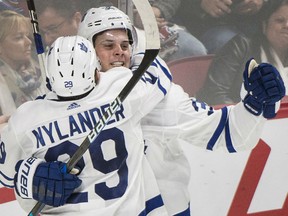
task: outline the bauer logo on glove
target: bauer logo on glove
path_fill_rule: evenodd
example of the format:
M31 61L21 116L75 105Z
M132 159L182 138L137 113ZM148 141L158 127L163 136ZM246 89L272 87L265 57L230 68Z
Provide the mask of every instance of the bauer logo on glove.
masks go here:
M273 65L266 63L262 63L258 65L252 57L246 64L243 76L244 81L244 87L246 91L243 101L245 108L251 113L255 115L259 115L263 114L264 118L272 118L276 116L276 113L279 108L279 104L281 99L285 96L285 88L284 83L281 77L279 72Z

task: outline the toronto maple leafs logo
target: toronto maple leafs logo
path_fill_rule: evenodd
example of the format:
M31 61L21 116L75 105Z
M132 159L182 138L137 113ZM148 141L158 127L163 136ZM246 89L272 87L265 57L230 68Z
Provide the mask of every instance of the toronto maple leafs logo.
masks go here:
M80 50L82 50L87 53L88 51L88 47L82 42L77 44L80 46Z
M0 164L4 164L5 163L6 155L5 146L3 142L1 142L0 147Z

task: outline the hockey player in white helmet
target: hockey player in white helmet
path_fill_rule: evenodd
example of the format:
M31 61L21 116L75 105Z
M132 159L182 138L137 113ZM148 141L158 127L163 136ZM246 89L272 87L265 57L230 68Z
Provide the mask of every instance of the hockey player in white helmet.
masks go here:
M280 100L283 96L285 91L281 78L277 70L272 65L261 64L258 68L253 60L249 60L244 71L244 83L242 91L243 101L233 106L229 106L216 111L204 103L198 101L194 98L189 98L180 86L173 84L163 100L142 120L142 128L145 140L146 150L146 155L150 164L153 169L165 204L168 211L169 215L190 216L188 186L190 175L190 169L180 144L183 140L202 148L210 150L223 149L228 152L237 152L242 150L251 149L257 144L264 124L267 118L274 117L279 107ZM127 31L126 42L136 37L133 33L133 27L128 17L121 11L114 7L101 7L99 8L92 8L87 11L79 27L78 34L85 37L93 43L98 57L102 65L106 65L105 69L103 70L119 66L129 66L132 70L136 69L143 57L143 53L137 53L124 49L116 51L116 49L122 48L119 39L120 32L114 30L121 29ZM260 92L274 91L263 86L268 80L258 79L253 75L253 79L249 79L247 74L254 70L256 75L264 66L268 70L276 80L281 80L276 84L277 93L272 97L266 95L272 106L272 110L268 109L265 100L252 94L248 87L252 81L255 86L258 81L263 84ZM147 74L153 69L158 70L163 73L169 73L167 65L158 57L147 70ZM127 52L131 58L124 58L126 61L120 64L120 60L115 64L112 59L120 59L120 55L127 55ZM106 57L110 55L111 59ZM109 43L109 47L105 47Z
M86 94L90 91L95 87L95 74L98 73L101 68L99 61L96 60L96 55L91 44L86 41L83 37L77 36L79 37L71 37L61 38L55 41L54 45L49 51L46 64L47 66L47 77L51 86L52 91L60 98L81 97Z
M121 30L125 31L128 37L126 42L119 45L122 46L126 46L130 56L124 63L125 66L130 67L132 63L131 62L131 57L133 57L132 53L134 49L137 49L137 37L136 32L131 22L129 17L123 12L117 8L113 6L109 6L107 7L91 8L84 14L78 30L78 34L88 39L94 46L97 54L97 50L95 42L96 36L100 34L104 33L109 30L109 32L115 30ZM110 68L103 60L102 71L104 71ZM117 36L114 34L110 34L110 36ZM101 55L101 53L98 54Z
M107 7L91 8L85 13L78 30L78 34L86 38L93 44L102 66L102 72L118 65L114 62L123 62L122 66L130 67L134 71L142 60L143 53L135 54L133 51L137 45L137 37L129 17L123 12L115 7ZM160 115L162 111L156 112L152 111L144 120L143 128L145 141L145 145L148 146L146 153L148 159L154 171L157 178L164 202L170 215L181 214L187 215L190 213L189 202L188 186L190 175L190 169L189 164L178 142L173 143L177 148L177 152L173 152L167 151L167 145L157 138L162 137L161 132L150 131L152 124L161 126L163 120ZM147 72L152 68L162 73L170 74L169 70L163 59L157 58L150 67ZM182 167L174 170L175 175L170 180L167 175L176 166ZM122 53L118 54L116 48L111 53L110 51L113 46L122 48ZM106 53L117 57L110 61L106 57ZM124 31L126 35L126 41L122 36ZM123 43L131 48L123 48ZM169 157L165 156L166 152L171 154ZM146 121L150 125L146 129ZM123 32L116 32L121 29ZM105 32L108 35L105 37ZM97 43L95 38L98 38ZM161 104L156 107L161 107ZM125 57L118 57L122 55ZM178 154L176 158L174 155Z
M135 31L129 17L123 12L117 8L113 6L108 6L106 7L92 8L87 11L83 16L81 23L78 30L78 35L82 35L86 38L93 44L94 40L96 40L92 38L97 34L101 33L107 30L118 29L126 29L130 44L134 42L133 36L135 37L137 35L133 35L134 30Z
M46 205L40 215L83 216L122 216L133 215L166 216L167 213L163 203L154 174L144 155L144 141L140 124L141 118L151 111L156 104L164 98L163 90L168 91L171 83L168 78L161 77L161 83L153 83L140 80L122 104L120 109L113 115L104 129L92 143L76 166L78 175L67 173L66 161L72 156L106 110L132 76L131 70L124 67L113 68L103 73L98 71L102 68L96 58L94 48L88 40L80 36L59 37L52 45L47 55L47 74L52 90L45 98L23 104L10 119L8 125L1 134L1 153L0 168L1 172L0 181L7 187L15 187L17 194L17 199L25 211L29 212L38 200ZM154 70L150 74L160 81L158 71ZM95 84L95 73L101 73L99 83Z

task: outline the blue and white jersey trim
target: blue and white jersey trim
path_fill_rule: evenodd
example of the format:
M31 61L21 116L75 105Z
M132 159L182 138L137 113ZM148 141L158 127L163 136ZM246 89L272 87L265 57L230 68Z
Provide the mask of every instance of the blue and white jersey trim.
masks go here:
M1 184L6 187L9 188L14 188L14 178L11 178L7 176L3 173L0 171L0 175L2 179L3 176L6 181L7 179L7 182L4 182L0 180L0 184Z
M234 147L232 142L230 130L229 121L227 121L227 124L225 126L225 138L227 150L230 152L228 153L235 153L236 151Z
M167 68L168 67L166 67L162 64L161 63L157 58L155 60L160 67L161 69L171 82L172 80L172 75ZM153 60L153 63L150 65L154 65L155 64ZM157 65L156 66L157 68Z
M228 116L228 111L227 107L225 107L221 109L222 113L222 115L219 123L214 133L209 141L207 145L207 150L213 150L214 147L218 139L224 128L225 127Z
M147 201L146 202L146 208L137 216L145 216L147 215L154 210L160 207L164 206L164 205L161 195L159 195Z
M231 137L229 121L228 112L228 108L226 107L224 107L220 110L222 111L222 115L219 123L213 135L209 141L207 145L207 150L213 150L214 147L219 137L224 129L225 129L225 137L226 147L229 153L233 153L236 152L236 151L233 145Z

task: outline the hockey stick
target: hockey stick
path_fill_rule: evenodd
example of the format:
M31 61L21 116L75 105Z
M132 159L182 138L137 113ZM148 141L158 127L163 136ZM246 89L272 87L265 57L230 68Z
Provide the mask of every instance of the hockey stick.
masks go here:
M67 168L68 172L70 172L88 149L90 145L97 137L109 121L112 116L118 109L142 76L158 54L160 49L160 40L158 28L155 17L148 0L132 0L142 20L145 32L146 42L146 48L144 56L142 61L137 69L131 78L115 99L111 104L100 120L96 124L94 128L93 128L67 163ZM44 207L46 205L38 201L37 203L27 216L37 216L41 211Z
M32 0L26 0L27 5L29 12L31 22L32 26L33 33L34 39L35 44L38 58L41 72L44 83L46 82L46 78L45 61L45 53L43 45L41 36L39 32L39 29L37 17L35 7L34 1Z

